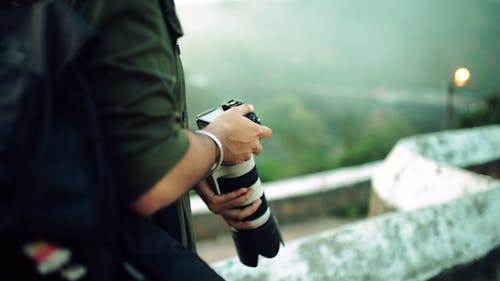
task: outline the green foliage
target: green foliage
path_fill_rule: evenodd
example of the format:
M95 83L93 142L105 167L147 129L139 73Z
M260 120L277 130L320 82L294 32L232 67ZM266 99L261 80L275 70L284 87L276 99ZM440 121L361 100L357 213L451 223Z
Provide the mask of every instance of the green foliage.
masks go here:
M273 138L261 140L265 152L255 158L259 173L262 181L267 182L333 169L345 166L350 166L383 159L399 139L406 136L421 132L423 127L438 130L440 126L439 122L431 122L442 118L442 110L427 106L419 106L411 103L394 105L386 105L368 97L363 99L354 99L350 96L344 96L326 97L321 95L302 97L294 94L266 97L255 95L249 102L256 106L258 114L265 124L273 129ZM191 108L196 108L198 112L207 107L205 99L192 99L193 103L202 101L202 104L194 104Z
M486 106L475 111L461 115L459 122L459 127L463 128L467 128L485 125L492 124L500 124L500 110L499 105L500 101L500 97L494 95L487 98L486 101Z
M273 129L273 139L262 141L266 152L256 158L260 176L263 181L270 181L337 168L343 166L355 165L377 160L383 159L398 140L416 132L398 112L384 108L361 111L356 115L344 110L336 122L326 123L325 112L316 108L308 108L308 104L302 102L294 96L286 97L281 96L268 102L266 106L260 107L259 111L266 121L265 123ZM326 107L322 103L318 108Z
M359 164L383 159L400 138L414 134L416 132L412 128L404 119L393 112L386 112L378 111L369 117L366 123L365 128L361 130L360 137L346 152L339 161L341 166L346 166Z
M361 216L360 211L357 207L351 206L350 206L345 209L345 217L349 219L357 219Z
M287 178L292 173L286 167L283 163L272 159L268 159L263 161L257 161L257 165L259 173L261 180L265 182L277 180Z
M305 174L316 172L336 167L335 157L332 154L331 148L333 144L333 140L329 137L327 128L323 120L317 115L313 109L306 108L304 104L294 97L280 97L270 101L267 105L260 109L266 121L266 125L270 126L273 130L273 138L269 140L264 140L265 152L256 159L258 165L260 177L264 181L270 181ZM273 112L267 116L265 112Z

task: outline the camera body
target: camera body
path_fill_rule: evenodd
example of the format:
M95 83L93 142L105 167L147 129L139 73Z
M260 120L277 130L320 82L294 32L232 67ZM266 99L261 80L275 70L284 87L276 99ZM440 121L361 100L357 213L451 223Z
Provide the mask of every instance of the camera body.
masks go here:
M223 164L212 173L208 178L212 187L217 194L223 194L231 192L242 187L253 188L254 192L251 197L238 208L244 208L256 200L260 198L262 202L258 209L251 215L243 219L243 221L252 221L253 225L252 229L237 229L231 228L233 240L235 244L240 261L245 265L255 267L257 264L259 254L269 258L276 256L283 241L277 221L272 211L267 204L266 199L253 156L250 159L241 163L234 165L229 165ZM242 102L234 100L230 100L220 107L211 109L199 114L196 118L196 122L199 129L203 128L212 122L221 113L231 108L242 104ZM261 120L252 112L245 116L255 123L261 124Z

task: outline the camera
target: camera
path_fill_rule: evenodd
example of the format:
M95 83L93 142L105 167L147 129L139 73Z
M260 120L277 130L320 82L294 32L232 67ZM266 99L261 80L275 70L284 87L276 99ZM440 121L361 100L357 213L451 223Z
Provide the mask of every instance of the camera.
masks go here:
M211 174L208 179L212 187L217 194L223 194L231 192L242 187L253 188L254 192L251 197L238 208L243 209L259 198L263 201L255 213L243 219L243 221L252 221L253 225L252 229L239 229L231 228L232 236L240 261L247 266L256 267L258 262L258 258L259 254L265 257L270 258L276 256L279 250L280 244L284 244L280 230L276 219L272 211L267 204L264 192L254 159L252 154L251 159L235 165L228 165L224 163ZM242 102L234 100L230 100L219 107L210 109L197 115L196 122L199 129L203 128L212 122L221 113L233 107L243 104ZM254 112L252 112L244 116L256 123L261 124L261 121Z

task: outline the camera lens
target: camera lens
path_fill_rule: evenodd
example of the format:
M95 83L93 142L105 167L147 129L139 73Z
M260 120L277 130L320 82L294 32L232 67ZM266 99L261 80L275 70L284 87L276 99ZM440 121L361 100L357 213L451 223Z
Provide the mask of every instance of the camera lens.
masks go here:
M256 200L260 198L263 201L256 211L251 215L243 219L243 221L252 221L254 229L264 224L270 218L270 210L268 210L267 202L265 197L263 188L253 158L240 164L229 166L221 166L219 170L215 176L225 174L223 176L216 178L220 192L223 194L234 191L242 187L253 188L254 192L250 198L240 206L237 208L242 209L253 203Z
M258 255L262 255L269 258L276 256L279 250L279 245L284 243L275 217L268 205L253 157L252 155L251 159L236 165L223 165L212 174L211 179L212 183L220 194L228 193L243 187L253 188L254 192L249 199L237 208L241 209L251 204L259 198L263 201L256 211L251 215L241 221L251 221L252 225L251 229L232 229L232 236L241 262L245 265L255 267L258 261Z
M261 199L262 203L253 214L243 219L242 221L252 221L252 229L232 229L232 235L240 261L245 265L254 267L257 266L258 256L262 255L269 258L276 256L283 241L276 218L271 210L268 206L267 202L254 160L253 156L248 160L236 165L222 165L212 173L212 175L208 178L212 186L218 194L225 194L236 190L242 187L253 188L254 192L249 199L237 208L242 209L253 203L256 200ZM222 112L231 108L242 104L242 102L231 100L222 105L222 108L212 109L202 113L197 116L197 125L201 129L211 122ZM260 124L260 120L253 111L245 116L256 123Z

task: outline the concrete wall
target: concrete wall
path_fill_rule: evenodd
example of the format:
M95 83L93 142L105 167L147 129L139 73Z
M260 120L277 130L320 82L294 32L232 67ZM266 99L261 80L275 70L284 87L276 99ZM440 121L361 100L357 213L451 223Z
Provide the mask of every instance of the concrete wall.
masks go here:
M369 196L371 185L370 181L373 173L381 162L374 162L363 165L323 172L295 178L263 184L268 204L272 209L281 225L313 219L320 216L346 216L349 210L355 209L361 216L367 212ZM229 228L221 218L210 213L206 206L196 194L191 199L193 214L193 221L197 239L210 239L222 234L229 234Z
M214 269L226 279L234 281L243 280L247 281L310 280L379 280L383 281L398 280L426 280L458 265L469 263L484 256L500 246L500 186L492 189L450 202L408 212L394 212L295 241L286 245L274 259L261 259L258 268L245 267L236 258L213 264Z
M490 189L498 185L499 181L491 177L467 171L463 167L489 162L500 159L500 125L493 125L477 128L442 132L412 137L400 140L375 173L372 181L373 189L373 196L370 213L377 214L392 210L410 210L442 203L473 193Z
M261 259L258 268L249 268L242 265L236 258L214 264L215 270L228 280L412 280L444 280L458 268L474 263L488 256L496 256L500 248L500 181L490 177L473 173L459 168L499 159L500 150L500 125L466 130L452 131L415 137L400 141L387 158L375 171L373 179L373 192L384 205L382 209L396 211L288 243L274 259Z

